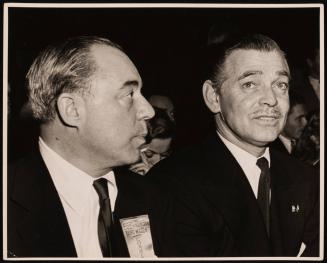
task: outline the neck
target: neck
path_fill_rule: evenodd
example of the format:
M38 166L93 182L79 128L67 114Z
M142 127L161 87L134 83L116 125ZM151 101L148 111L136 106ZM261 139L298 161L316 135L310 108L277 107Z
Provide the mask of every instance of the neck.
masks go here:
M256 157L259 157L263 155L265 151L266 147L267 146L259 146L251 144L243 140L233 132L232 131L222 119L220 115L218 115L218 120L216 120L216 126L219 133L222 136L229 141L235 145L251 154Z
M99 177L111 171L111 168L105 167L101 168L97 165L96 161L91 161L90 154L86 148L85 150L79 140L78 133L78 129L74 127L69 127L57 124L55 119L53 122L41 125L40 135L44 142L54 151L58 154L64 159L79 169L83 171L91 176L95 178Z

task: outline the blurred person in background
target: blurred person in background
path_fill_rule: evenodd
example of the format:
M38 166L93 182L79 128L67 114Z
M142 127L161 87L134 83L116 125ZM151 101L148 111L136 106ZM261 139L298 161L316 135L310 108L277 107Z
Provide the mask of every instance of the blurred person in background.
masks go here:
M302 95L305 101L307 111L310 112L317 110L319 110L320 106L320 52L318 47L308 50L304 61L295 59L293 59L291 66L292 79L291 82L291 87L296 87L297 92Z
M308 123L304 129L299 139L293 152L294 156L302 161L307 164L315 167L319 170L320 154L320 116L319 111L315 111L308 114Z
M306 113L307 114L305 102L302 96L293 90L291 90L289 94L290 106L285 126L282 132L274 142L270 146L280 151L288 154L292 153L296 145L297 141L300 137L307 123Z
M156 95L151 95L148 100L149 102L152 106L165 111L172 122L175 122L175 109L174 105L172 101L168 96L164 95L154 94Z
M131 165L129 169L141 175L145 175L153 166L161 160L167 157L172 153L173 147L173 140L175 136L175 125L174 110L174 106L172 102L167 96L159 95L154 95L149 98L150 105L151 104L155 111L155 116L151 120L147 121L148 130L149 132L146 138L147 139L147 143L141 151L141 160L135 164Z
M306 60L308 68L308 78L309 82L317 97L320 101L320 53L319 48L315 48L312 53L308 56Z

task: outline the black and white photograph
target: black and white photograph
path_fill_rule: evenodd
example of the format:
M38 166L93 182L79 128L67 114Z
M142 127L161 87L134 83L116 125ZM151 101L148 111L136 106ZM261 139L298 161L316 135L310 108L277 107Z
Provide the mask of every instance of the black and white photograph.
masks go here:
M6 1L3 5L3 141L3 197L3 260L10 260L185 260L227 261L232 260L305 260L320 261L324 259L324 184L324 2L320 1L310 3L271 1L199 3L41 3Z

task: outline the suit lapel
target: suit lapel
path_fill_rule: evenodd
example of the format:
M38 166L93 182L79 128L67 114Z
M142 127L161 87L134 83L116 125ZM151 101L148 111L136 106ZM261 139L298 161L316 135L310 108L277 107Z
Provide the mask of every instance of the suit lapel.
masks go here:
M26 210L26 216L19 227L19 231L22 238L33 247L37 249L36 253L40 256L59 256L68 257L77 256L73 241L64 210L57 192L47 169L39 153L35 153L26 163L27 167L24 171L23 181L15 185L15 189L11 198Z
M272 233L271 240L275 256L281 255L294 256L297 252L297 240L302 239L300 237L304 223L304 216L303 214L306 202L305 199L305 190L301 191L299 187L295 187L295 185L291 178L290 173L292 173L286 165L280 165L284 163L274 151L271 151L271 193L272 198L271 203L271 221Z
M114 217L115 221L115 225L114 229L115 233L115 250L114 255L118 257L129 257L129 254L127 246L120 222L120 219L132 217L147 214L149 214L147 203L144 203L147 201L142 190L136 182L139 176L140 175L133 174L123 168L115 169L115 176L118 190L118 194L115 205Z
M148 213L148 205L144 202L148 201L145 198L145 194L137 183L138 179L143 179L138 175L130 172L123 169L115 169L115 176L118 190L118 194L115 206L115 213L117 217L122 218L140 215Z
M212 136L206 143L204 147L205 161L202 169L208 173L207 183L204 184L204 191L209 201L220 210L236 240L240 255L242 255L242 252L255 256L266 255L270 253L269 243L261 213L251 187L243 171L235 159L226 147L221 141L218 136Z
M208 201L218 208L221 212L234 236L238 243L239 253L241 256L243 251L254 256L265 256L269 255L280 256L293 256L297 254L305 217L304 213L307 203L305 195L305 185L301 192L301 186L294 182L294 173L285 163L285 161L278 152L271 150L271 209L270 218L271 226L269 239L266 233L264 223L257 202L250 185L242 169L227 148L221 141L218 136L212 136L204 145L203 153L205 157L203 164L203 168L204 174L207 174L203 187L203 191L207 197Z
M274 149L283 153L283 154L290 155L288 151L282 141L278 138L276 140L269 144L270 149L271 148L275 148Z

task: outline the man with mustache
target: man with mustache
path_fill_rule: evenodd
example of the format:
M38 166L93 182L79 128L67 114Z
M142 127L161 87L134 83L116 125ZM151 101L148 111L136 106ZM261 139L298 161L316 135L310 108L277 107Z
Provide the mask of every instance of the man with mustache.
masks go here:
M140 149L145 143L145 138L147 134L146 121L154 116L154 110L141 93L142 80L135 66L118 45L104 38L89 36L73 38L44 49L34 61L27 75L29 99L34 118L40 122L40 134L38 148L28 156L10 165L8 171L8 256L17 257L73 257L86 258L150 256L160 253L160 245L157 236L153 207L159 207L154 196L155 189L143 181L143 177L115 170L120 166L136 162L140 157ZM164 212L164 203L160 202L160 210ZM137 241L134 233L141 233ZM160 225L160 231L165 229Z
M161 162L150 172L149 177L162 183L171 188L175 200L174 228L176 245L180 256L210 257L219 256L259 257L272 256L318 256L319 242L318 189L315 175L312 170L291 157L282 155L266 146L274 141L283 129L289 108L289 98L288 94L290 73L284 54L274 40L262 35L254 35L240 39L230 39L216 50L212 50L209 57L212 61L210 74L203 84L203 97L207 106L214 116L216 129L202 144L182 152Z

